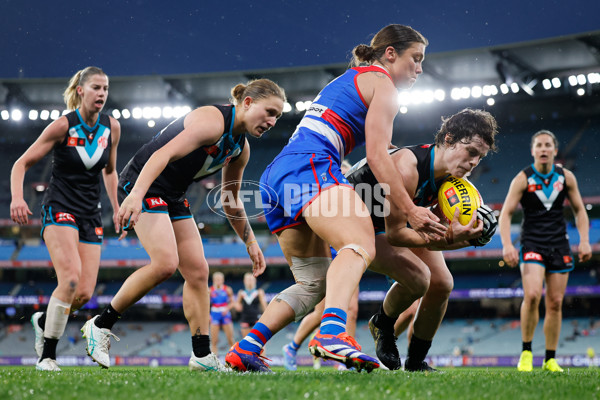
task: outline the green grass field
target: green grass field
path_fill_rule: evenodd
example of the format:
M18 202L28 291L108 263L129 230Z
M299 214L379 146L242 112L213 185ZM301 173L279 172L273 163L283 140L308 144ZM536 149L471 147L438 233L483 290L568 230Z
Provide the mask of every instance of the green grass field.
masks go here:
M217 374L193 373L184 368L116 367L106 371L99 368L78 367L65 368L59 373L39 373L32 367L1 367L0 372L0 399L81 399L127 400L214 399L226 400L235 399L367 399L371 400L390 399L501 399L520 400L524 399L563 400L571 399L588 400L600 398L600 369L570 369L561 374L552 374L538 370L531 373L520 373L513 369L445 369L443 374L431 374L379 371L370 374L347 371L337 372L330 368L317 371L310 369L293 372L278 370L273 375L225 373Z

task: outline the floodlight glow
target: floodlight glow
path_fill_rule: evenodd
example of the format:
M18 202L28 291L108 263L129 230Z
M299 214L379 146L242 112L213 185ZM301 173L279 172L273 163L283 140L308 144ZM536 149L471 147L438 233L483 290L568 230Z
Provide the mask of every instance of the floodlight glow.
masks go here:
M143 118L148 120L152 118L152 108L148 106L142 108L142 116Z
M445 99L445 91L441 89L436 89L434 93L434 97L436 100L441 102L442 101Z
M401 105L405 106L409 104L410 104L411 98L411 93L408 91L403 91L398 94L398 104Z
M600 81L600 74L598 73L589 73L587 77L588 82L591 84L599 83Z
M153 128L155 125L155 121L153 120L149 120L147 123L148 127Z
M428 104L434 101L434 92L431 90L425 90L423 93L423 102Z
M486 102L489 106L493 106L495 103L495 99L491 97L487 98Z
M53 120L55 120L59 118L60 116L60 112L57 110L52 110L50 114L50 118Z
M21 110L16 109L11 112L11 119L15 121L17 121L21 120L23 115L22 114Z
M4 120L8 120L10 117L10 115L8 111L6 110L2 110L0 113L1 118Z
M481 86L473 86L471 89L471 95L473 98L477 98L481 97L483 91Z
M70 111L65 109L65 110L62 111L61 115L65 115L69 113Z
M518 93L519 91L519 86L516 82L512 82L514 83L511 83L510 88L513 93Z
M169 106L166 106L162 108L162 117L168 119L172 118L173 116L173 108Z
M504 83L500 85L500 90L502 93L503 94L507 94L509 91L509 86Z
M577 81L579 85L583 85L586 84L586 79L585 75L581 74L578 74L580 75L577 75Z
M142 109L139 107L134 107L132 111L132 115L134 119L141 119L143 114Z
M300 112L302 112L306 110L305 106L303 101L297 101L295 104L296 110Z
M403 106L401 107L400 108L400 113L405 114L406 114L408 110L407 107Z
M490 85L484 85L482 89L482 92L483 96L487 96L485 97L491 96L492 90Z
M585 89L581 88L578 88L577 91L577 95L582 96L585 94Z
M499 93L498 89L496 85L490 85L491 89L491 95L494 96L498 94Z
M174 118L178 118L182 116L183 115L183 111L181 106L175 106L173 109L173 116Z
M121 114L119 110L118 109L114 109L112 112L112 116L116 119L120 119L121 118Z
M308 110L312 104L312 101L310 100L308 100L304 102L304 106L305 110Z
M122 117L125 119L129 119L131 116L131 114L129 110L127 109L123 109L121 113L122 113Z
M461 92L460 88L453 88L451 91L451 98L454 100L459 100L461 97Z
M568 80L570 85L572 86L576 86L577 84L577 77L573 75L572 75L570 76L569 76Z
M285 103L284 101L283 112L285 113L290 112L292 109L292 107L290 103L286 101Z
M160 107L156 106L151 108L151 116L153 119L157 119L161 117L162 111Z
M543 88L546 90L548 90L552 88L552 84L550 80L548 79L544 79L542 82Z
M412 92L411 93L411 102L416 105L420 104L424 101L423 94L420 90L416 90Z
M467 99L470 97L471 93L471 89L468 87L462 87L460 90L461 97L465 99Z
M556 77L552 79L552 84L554 88L559 88L563 85L562 84L561 80L557 77Z
M28 115L30 120L37 120L39 114L37 110L30 110Z
M46 120L49 118L50 112L47 110L42 110L40 113L40 119L45 121Z

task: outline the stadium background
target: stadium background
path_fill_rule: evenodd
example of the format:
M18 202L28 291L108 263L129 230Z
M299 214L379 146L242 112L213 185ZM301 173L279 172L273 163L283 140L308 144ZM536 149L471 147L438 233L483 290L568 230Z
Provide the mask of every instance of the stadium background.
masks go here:
M78 5L64 11L41 3L27 14L15 2L6 1L3 8L0 78L0 162L5 173L0 182L0 364L34 364L33 337L28 321L30 314L46 303L55 283L47 251L39 239L39 221L21 229L9 221L9 172L13 162L63 109L61 94L70 74L90 64L104 68L111 78L110 97L104 111L120 119L123 134L119 150L119 171L138 148L186 107L226 102L232 85L257 77L272 78L287 90L289 109L265 139L251 141L252 155L245 179L257 181L264 168L285 143L309 103L323 85L346 69L350 49L389 22L412 24L431 40L422 75L412 91L399 93L401 109L395 125L394 145L431 142L442 115L449 115L465 107L486 108L496 117L500 125L499 152L484 160L471 178L488 204L499 210L512 176L531 161L528 149L530 135L541 128L553 130L561 142L558 160L576 173L591 220L590 237L595 258L572 272L563 311L565 317L557 356L562 366L600 364L600 359L587 357L587 348L598 348L600 296L599 268L600 238L600 187L598 183L600 131L600 36L593 6L583 1L567 5L512 4L473 6L460 1L428 14L422 6L400 6L381 3L347 2L339 9L335 3L301 7L284 3L274 8L239 6L221 10L219 6L199 8L186 1L168 9L151 2L108 2L92 12ZM518 313L521 293L519 271L502 266L499 235L487 247L445 253L455 280L455 290L444 321L430 353L435 365L515 365L520 348ZM123 340L114 343L111 353L119 364L185 364L189 356L189 336L181 308L181 276L175 275L126 313L116 332ZM132 234L123 242L115 241L108 212L104 215L106 236L96 297L69 325L58 349L60 365L88 364L78 330L84 320L106 304L132 269L143 264L147 256ZM207 207L205 196L220 178L192 186L188 195L204 240L211 271L222 270L234 291L242 287L241 275L250 268L244 248L224 219ZM270 266L258 283L272 296L293 281L276 241L267 231L263 220L252 221ZM361 284L358 337L366 352L374 353L366 322L383 297L388 284L382 276L367 272ZM26 174L25 196L35 216L39 216L39 204L52 164L48 156ZM295 324L274 337L265 352L278 365L281 345L292 338ZM541 325L534 340L534 353L541 356L544 348ZM567 214L572 245L578 241L571 214ZM91 29L89 15L109 15ZM356 161L365 155L359 148L349 160ZM307 350L303 347L301 363L310 363ZM220 356L225 354L225 337L221 337ZM400 337L400 348L403 355L407 338ZM128 25L129 35L123 35L121 24ZM111 208L104 197L105 210Z

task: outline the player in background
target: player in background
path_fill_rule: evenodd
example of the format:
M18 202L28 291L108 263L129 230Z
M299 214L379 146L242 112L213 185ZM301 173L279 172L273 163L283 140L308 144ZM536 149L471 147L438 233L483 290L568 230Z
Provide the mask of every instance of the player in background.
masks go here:
M428 242L407 225L407 218L390 202L390 212L386 216L382 200L385 196L383 189L376 179L368 162L364 159L355 165L347 174L348 179L362 195L366 204L371 204L371 213L376 235L377 255L370 267L372 271L382 273L395 281L388 291L379 311L369 320L369 327L375 342L378 359L390 370L400 369L402 365L397 348L394 326L397 321L407 325L418 304L407 356L404 367L405 371L433 371L425 359L435 335L443 319L453 287L453 278L446 264L441 250L452 250L472 245L483 246L491 240L496 228L496 220L491 209L483 205L473 214L470 222L464 226L457 220L458 208L445 237ZM407 191L416 205L429 206L436 204L438 199L438 189L443 181L450 175L461 178L469 174L490 151L495 151L496 120L488 111L466 109L444 119L433 144L409 146L389 151L397 172L401 177Z
M220 328L222 328L226 336L228 343L228 349L233 345L233 324L230 310L233 308L234 304L233 290L225 284L225 278L223 273L219 272L215 272L212 276L212 284L209 288L210 294L210 307L211 327L210 331L211 337L211 349L214 354L218 356L218 345Z
M578 187L577 180L572 172L554 163L558 150L558 142L554 134L546 129L533 134L531 142L531 153L535 162L519 172L512 181L501 212L499 222L503 251L503 258L510 267L520 266L524 296L520 312L522 340L522 351L517 367L519 371L530 372L533 368L532 342L539 319L539 306L545 281L545 309L544 330L546 351L542 369L554 372L564 371L558 364L555 357L562 321L562 304L570 271L574 270L574 263L567 235L563 209L564 200L568 199L575 216L576 225L580 239L578 249L580 263L591 259L591 249L589 241L589 220ZM521 226L521 252L517 250L511 240L511 219L520 202L523 209L523 220Z
M296 360L297 352L304 341L310 336L313 331L319 327L323 313L326 300L322 300L315 308L312 312L308 314L303 318L298 327L291 342L283 346L282 351L284 366L287 370L295 371L297 368L297 362ZM358 301L359 289L357 288L352 297L348 307L346 328L349 335L354 337L356 332L356 324L358 313ZM343 175L351 168L351 164L345 159L341 165L341 171ZM336 368L340 369L345 368L345 364L337 363ZM332 259L335 258L336 252L332 247Z
M369 371L380 366L376 359L361 352L358 344L346 331L347 309L361 277L375 255L375 244L372 224L365 206L340 171L341 160L356 147L365 144L368 159L373 163L373 171L380 181L388 183L391 191L390 201L408 217L411 225L426 238L444 233L445 228L431 211L413 204L393 169L394 165L387 151L391 143L394 119L399 110L397 103L398 88L410 88L421 72L427 40L417 31L407 26L395 24L381 29L373 38L370 45L358 45L353 52L355 65L362 65L350 69L329 83L316 97L283 150L266 169L261 178L261 192L269 229L276 234L280 245L297 283L279 294L270 304L250 333L226 355L226 362L239 371L270 371L269 365L259 356L263 346L277 332L294 320L299 320L312 310L327 293L325 307L319 331L309 344L311 354L334 360ZM329 245L339 253L332 262Z
M42 200L42 226L41 235L48 249L57 278L58 283L50 298L46 312L36 312L31 319L35 334L35 350L39 358L35 368L44 371L61 371L56 362L56 349L58 341L64 332L69 314L85 305L92 296L96 284L100 260L103 231L100 198L101 191L100 176L102 176L114 214L113 219L118 233L117 214L118 210L116 165L117 147L120 137L120 125L115 119L101 112L108 98L109 78L100 68L90 66L77 72L71 79L63 95L69 113L57 119L47 126L39 137L15 163L11 173L11 220L22 225L27 224L31 212L23 196L23 184L25 172L52 151L53 157L51 178Z
M112 327L125 311L155 287L167 279L178 269L185 280L183 288L183 310L190 327L192 346L189 369L205 371L221 371L225 368L210 350L210 309L208 283L209 268L204 254L201 237L185 197L188 187L193 183L222 170L222 196L229 201L223 201L223 210L236 233L246 245L248 253L252 261L254 275L260 275L266 267L264 258L245 213L239 194L243 173L250 156L250 148L245 134L259 138L275 125L282 113L285 96L283 89L269 79L258 79L245 84L238 84L232 90L232 104L200 107L175 120L139 149L120 174L119 183L119 196L122 201L117 224L128 229L134 228L139 239L150 257L150 263L138 269L129 276L104 311L87 322L82 329L89 355L104 368L110 367L109 347Z
M250 272L244 274L243 283L244 281L244 289L238 290L237 297L235 304L235 308L240 314L240 326L242 337L245 337L249 332L251 327L259 320L260 316L267 306L266 298L264 290L256 287L257 284L256 279Z

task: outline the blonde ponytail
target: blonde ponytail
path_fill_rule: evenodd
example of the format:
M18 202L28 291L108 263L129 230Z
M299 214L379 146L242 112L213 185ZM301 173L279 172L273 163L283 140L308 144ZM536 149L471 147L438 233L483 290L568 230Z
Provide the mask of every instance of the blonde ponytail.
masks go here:
M66 106L68 110L74 110L78 108L81 104L81 99L77 91L77 86L83 86L90 77L94 75L106 75L103 70L97 67L89 66L77 72L70 80L68 85L63 94L63 98Z

